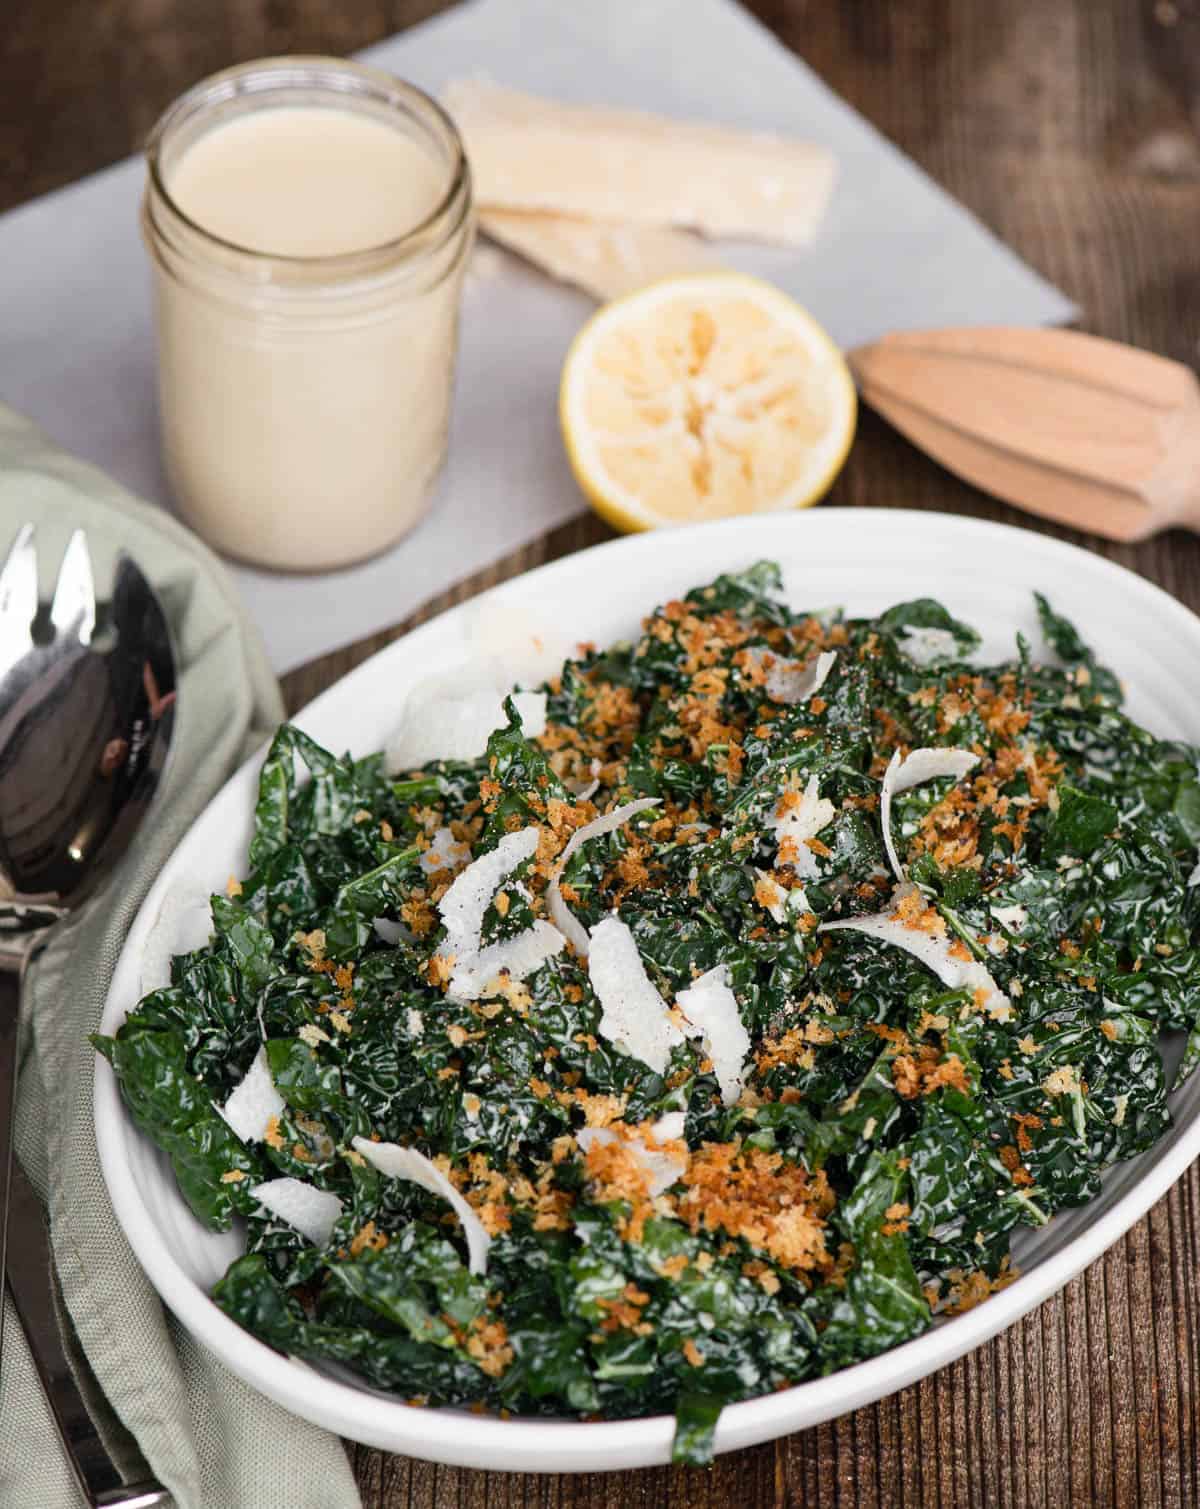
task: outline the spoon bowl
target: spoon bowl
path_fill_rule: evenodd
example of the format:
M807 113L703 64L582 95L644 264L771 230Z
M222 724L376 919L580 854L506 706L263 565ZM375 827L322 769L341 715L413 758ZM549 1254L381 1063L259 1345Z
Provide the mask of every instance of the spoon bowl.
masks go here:
M66 550L48 615L36 607L36 563L32 531L22 531L0 575L0 914L23 907L66 909L81 902L103 879L126 848L161 777L170 745L174 714L174 662L165 615L145 576L127 555L117 559L109 601L97 605L90 559L82 533L76 532ZM6 596L10 572L15 587Z

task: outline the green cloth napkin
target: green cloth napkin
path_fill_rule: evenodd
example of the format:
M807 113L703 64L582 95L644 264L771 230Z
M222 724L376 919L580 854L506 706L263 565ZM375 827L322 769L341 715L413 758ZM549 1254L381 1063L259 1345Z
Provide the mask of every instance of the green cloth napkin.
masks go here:
M76 914L31 970L26 992L15 1150L49 1205L54 1249L66 1303L100 1386L180 1509L338 1509L360 1504L343 1447L336 1437L284 1411L240 1381L165 1311L117 1224L100 1170L93 1129L93 1051L86 1037L98 1024L110 978L133 917L163 863L223 781L284 715L277 686L228 576L211 552L162 510L141 503L96 470L61 453L32 425L0 405L0 561L23 520L35 521L45 590L50 585L71 529L84 525L101 584L118 549L128 550L158 589L172 623L179 665L177 712L167 781L133 844L101 894ZM19 1326L7 1311L0 1371L0 1503L30 1509L68 1509L83 1502L71 1478Z

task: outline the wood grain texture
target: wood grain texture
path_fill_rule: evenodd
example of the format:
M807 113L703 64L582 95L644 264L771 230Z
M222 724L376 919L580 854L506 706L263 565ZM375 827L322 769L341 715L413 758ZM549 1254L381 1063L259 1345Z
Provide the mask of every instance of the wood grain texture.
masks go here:
M837 90L1085 309L1083 327L1196 365L1200 315L1200 0L753 0L751 8ZM914 1387L827 1426L718 1461L710 1470L661 1469L607 1476L536 1478L453 1470L351 1447L367 1509L869 1509L1200 1505L1200 1177L1195 1166L1141 1224L1066 1289L1000 1338ZM0 209L131 151L169 99L208 70L272 51L353 50L444 7L438 0L5 0L0 28ZM829 506L906 504L1030 524L1126 564L1200 610L1200 540L1175 532L1138 546L1114 546L1027 519L960 484L868 413ZM293 709L410 625L494 582L608 535L590 518L571 524L445 595L409 622L288 676L285 689Z

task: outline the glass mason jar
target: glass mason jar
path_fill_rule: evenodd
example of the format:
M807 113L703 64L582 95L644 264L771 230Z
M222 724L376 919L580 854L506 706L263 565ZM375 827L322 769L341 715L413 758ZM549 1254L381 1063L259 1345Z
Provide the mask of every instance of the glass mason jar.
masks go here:
M196 85L167 110L150 137L141 224L154 269L162 443L166 468L183 518L217 549L239 560L282 570L319 571L347 565L381 551L413 527L426 511L445 453L453 381L461 284L473 232L470 173L457 131L442 109L421 91L384 73L334 58L267 59L226 70ZM190 147L216 127L280 106L326 107L367 117L403 133L434 160L439 198L421 221L385 243L328 255L279 255L234 244L191 219L172 196L172 176Z

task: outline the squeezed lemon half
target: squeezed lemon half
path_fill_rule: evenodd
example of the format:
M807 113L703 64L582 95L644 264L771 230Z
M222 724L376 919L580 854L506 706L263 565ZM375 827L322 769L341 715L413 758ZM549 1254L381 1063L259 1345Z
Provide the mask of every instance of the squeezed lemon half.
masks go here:
M629 531L810 506L824 495L843 465L855 432L857 405L853 378L833 340L801 307L774 286L738 273L689 275L656 283L602 307L579 332L566 358L560 386L560 420L569 460L578 482L596 510L618 529Z

